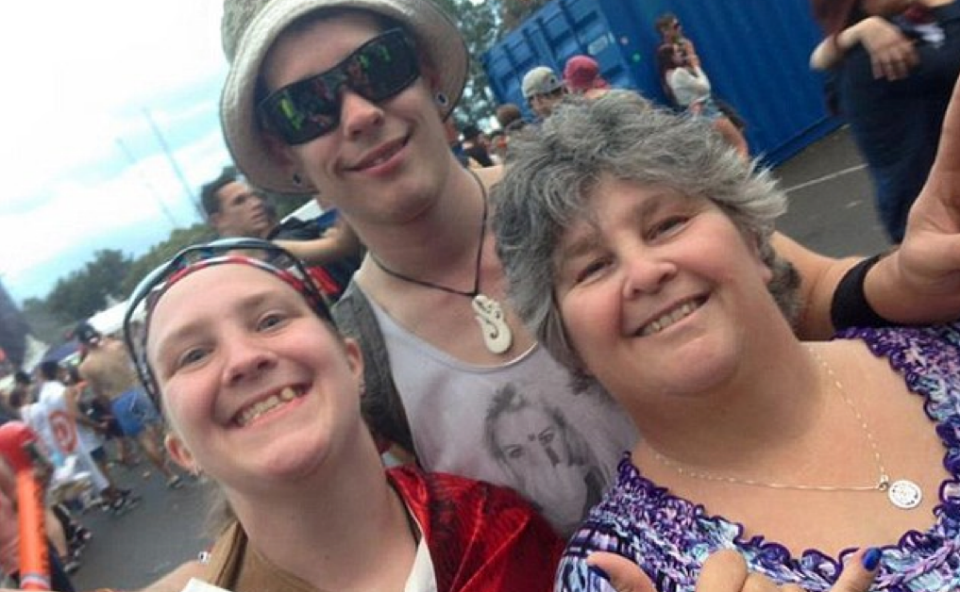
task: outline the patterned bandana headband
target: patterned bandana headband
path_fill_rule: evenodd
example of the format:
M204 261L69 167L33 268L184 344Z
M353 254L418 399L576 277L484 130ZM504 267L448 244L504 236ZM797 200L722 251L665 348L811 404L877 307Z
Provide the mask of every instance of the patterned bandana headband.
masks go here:
M316 286L301 262L287 251L268 241L241 238L237 239L225 239L183 249L169 261L148 274L134 290L129 300L123 323L125 343L143 385L156 404L160 405L159 390L146 356L146 346L152 313L159 301L171 287L189 275L214 266L229 264L251 266L271 274L296 290L319 317L335 326L326 301Z

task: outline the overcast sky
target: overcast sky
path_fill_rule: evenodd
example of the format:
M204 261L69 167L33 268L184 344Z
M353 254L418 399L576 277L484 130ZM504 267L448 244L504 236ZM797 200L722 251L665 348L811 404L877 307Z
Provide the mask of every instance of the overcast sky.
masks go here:
M199 220L190 196L229 162L217 119L217 96L227 68L219 44L220 0L83 0L32 0L10 4L0 22L0 58L5 81L0 98L0 158L3 181L0 202L0 279L15 300L45 296L57 278L83 266L97 248L119 249L136 257L167 236L174 226L187 226ZM164 141L171 151L169 158L161 147Z

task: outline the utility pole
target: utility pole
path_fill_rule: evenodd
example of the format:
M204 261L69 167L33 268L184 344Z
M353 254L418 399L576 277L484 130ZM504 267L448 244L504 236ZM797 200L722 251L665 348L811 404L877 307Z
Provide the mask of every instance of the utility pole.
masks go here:
M138 161L127 146L120 138L115 138L116 143L131 165L136 170L141 181L153 195L160 209L174 229L178 227L177 221L165 203L160 193L138 166Z
M143 108L142 110L166 156L177 177L180 181L198 216L200 221L204 221L205 217L204 212L191 186L187 181L168 146L163 135L147 109Z

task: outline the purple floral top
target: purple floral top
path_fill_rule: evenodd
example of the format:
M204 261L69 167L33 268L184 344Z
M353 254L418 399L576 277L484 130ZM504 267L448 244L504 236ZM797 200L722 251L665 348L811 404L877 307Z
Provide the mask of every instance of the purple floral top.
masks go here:
M636 560L662 592L693 591L701 565L712 552L725 548L737 548L752 570L763 574L780 584L798 583L810 592L829 590L841 570L842 558L854 550L844 551L839 559L812 549L794 558L785 547L759 536L746 540L741 537L742 527L720 516L710 516L702 506L676 496L644 477L632 463L628 452L620 462L617 482L570 540L558 570L556 591L613 590L606 581L588 568L582 558L594 550L611 551ZM927 532L908 531L897 544L884 548L880 570L873 589L901 592L960 590L960 401L960 324L927 328L855 329L842 332L838 338L863 339L877 356L887 356L893 368L903 375L910 390L926 398L925 408L945 446L944 466L952 476L942 483L935 512L938 521Z

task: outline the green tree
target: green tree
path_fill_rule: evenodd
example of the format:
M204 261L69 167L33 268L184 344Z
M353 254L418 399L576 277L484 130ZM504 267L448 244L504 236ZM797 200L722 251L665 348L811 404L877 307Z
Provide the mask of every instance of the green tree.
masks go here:
M453 15L466 42L470 58L470 66L466 87L454 115L459 127L468 122L478 122L493 115L496 103L481 63L481 56L497 39L500 28L500 19L498 13L498 2L494 1L475 3L470 0L438 0L439 4L451 15Z
M23 301L22 312L28 324L33 335L46 343L57 343L63 338L64 330L64 321L49 310L45 300L38 298L29 298Z
M121 285L132 263L131 259L121 251L112 249L103 249L94 253L93 260L88 262L83 268L72 272L66 277L58 280L46 300L46 308L63 322L67 322L88 317L100 310L106 305L109 297L116 297L121 291Z
M499 11L502 21L501 36L514 29L528 17L546 4L550 0L499 0Z
M471 59L469 73L466 87L454 115L459 126L469 122L480 122L493 115L497 104L481 61L482 55L508 32L512 30L531 14L546 4L549 0L487 0L479 3L474 0L437 0L449 14L453 15L466 42Z

